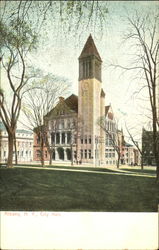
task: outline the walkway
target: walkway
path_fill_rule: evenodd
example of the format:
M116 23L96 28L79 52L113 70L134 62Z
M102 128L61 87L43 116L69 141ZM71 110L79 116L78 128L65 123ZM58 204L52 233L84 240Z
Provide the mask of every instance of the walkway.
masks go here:
M25 166L14 166L14 168L20 168L37 169L45 170L58 171L73 172L90 173L104 174L117 175L124 175L131 176L148 177L153 178L157 177L153 174L141 173L137 173L129 171L118 169L114 167L104 168L106 170L112 170L112 172L105 172L93 170L93 171L91 170L77 169L77 167L81 168L79 166L75 166L75 169L63 168L47 167L41 167ZM97 169L96 167L95 169Z

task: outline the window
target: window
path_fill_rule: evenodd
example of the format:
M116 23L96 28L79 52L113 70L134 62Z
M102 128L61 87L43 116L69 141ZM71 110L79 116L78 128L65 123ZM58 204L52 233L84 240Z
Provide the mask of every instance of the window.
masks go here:
M37 139L37 144L41 143L40 142L40 136L38 134ZM23 144L23 146L24 146L24 145Z
M47 158L47 151L45 151L45 158Z
M82 64L83 68L83 78L84 78L88 77L87 78L91 77L91 61L87 61L83 62L83 66Z
M70 144L71 142L71 133L69 131L67 134L67 144Z
M85 159L87 159L87 149L85 149Z
M58 133L56 133L56 143L59 144L60 142L60 134Z
M61 124L60 128L63 129L64 127L64 120L61 120Z
M77 153L78 152L74 151L74 158L77 159Z
M70 125L70 120L68 120L67 123L67 127L70 128L71 124Z
M89 138L89 144L91 144L91 138Z
M65 144L65 133L62 133L62 144Z
M51 144L54 144L55 142L55 133L51 133Z
M39 158L40 158L40 150L37 150L36 153L36 157Z
M89 152L89 159L91 159L91 150L89 150L88 154Z
M81 139L81 144L83 144L83 139Z
M87 144L87 138L85 138L85 144Z

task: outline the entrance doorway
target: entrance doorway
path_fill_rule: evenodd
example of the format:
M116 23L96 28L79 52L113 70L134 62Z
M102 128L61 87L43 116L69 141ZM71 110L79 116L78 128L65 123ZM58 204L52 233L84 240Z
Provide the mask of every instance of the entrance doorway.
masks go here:
M58 155L60 160L64 160L64 149L62 147L58 147L60 148L57 148Z

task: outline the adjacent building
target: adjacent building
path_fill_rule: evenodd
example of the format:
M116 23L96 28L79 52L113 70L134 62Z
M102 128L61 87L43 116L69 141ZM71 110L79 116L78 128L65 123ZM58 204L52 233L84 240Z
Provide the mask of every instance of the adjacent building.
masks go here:
M144 129L142 131L142 152L143 164L146 165L154 165L156 164L155 161L153 145L153 133L152 131L148 131ZM159 147L159 133L158 131L158 135L156 139L157 141L158 139L158 149Z
M19 130L21 129L17 130L16 131L16 142L17 154L18 162L31 162L33 159L33 133L29 131L23 129ZM0 122L0 162L2 163L7 161L8 155L8 137L7 132L2 122ZM14 146L13 159L14 161L15 159L15 148Z
M117 154L116 148L119 146L118 135L118 131L117 126L114 115L111 105L105 107L105 118L106 124L105 126L106 130L105 137L106 135L105 142L105 164L108 165L115 165L118 157Z

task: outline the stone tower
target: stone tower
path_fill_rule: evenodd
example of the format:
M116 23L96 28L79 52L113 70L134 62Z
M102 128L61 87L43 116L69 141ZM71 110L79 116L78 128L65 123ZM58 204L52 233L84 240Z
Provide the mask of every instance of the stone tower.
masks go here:
M105 134L104 132L97 123L97 122L100 117L105 115L105 94L102 88L101 75L101 69L102 61L100 56L95 45L91 35L88 38L79 58L79 83L78 114L78 121L79 125L78 132L78 156L81 160L82 157L82 162L92 163L97 166L101 165L104 161L105 155Z

